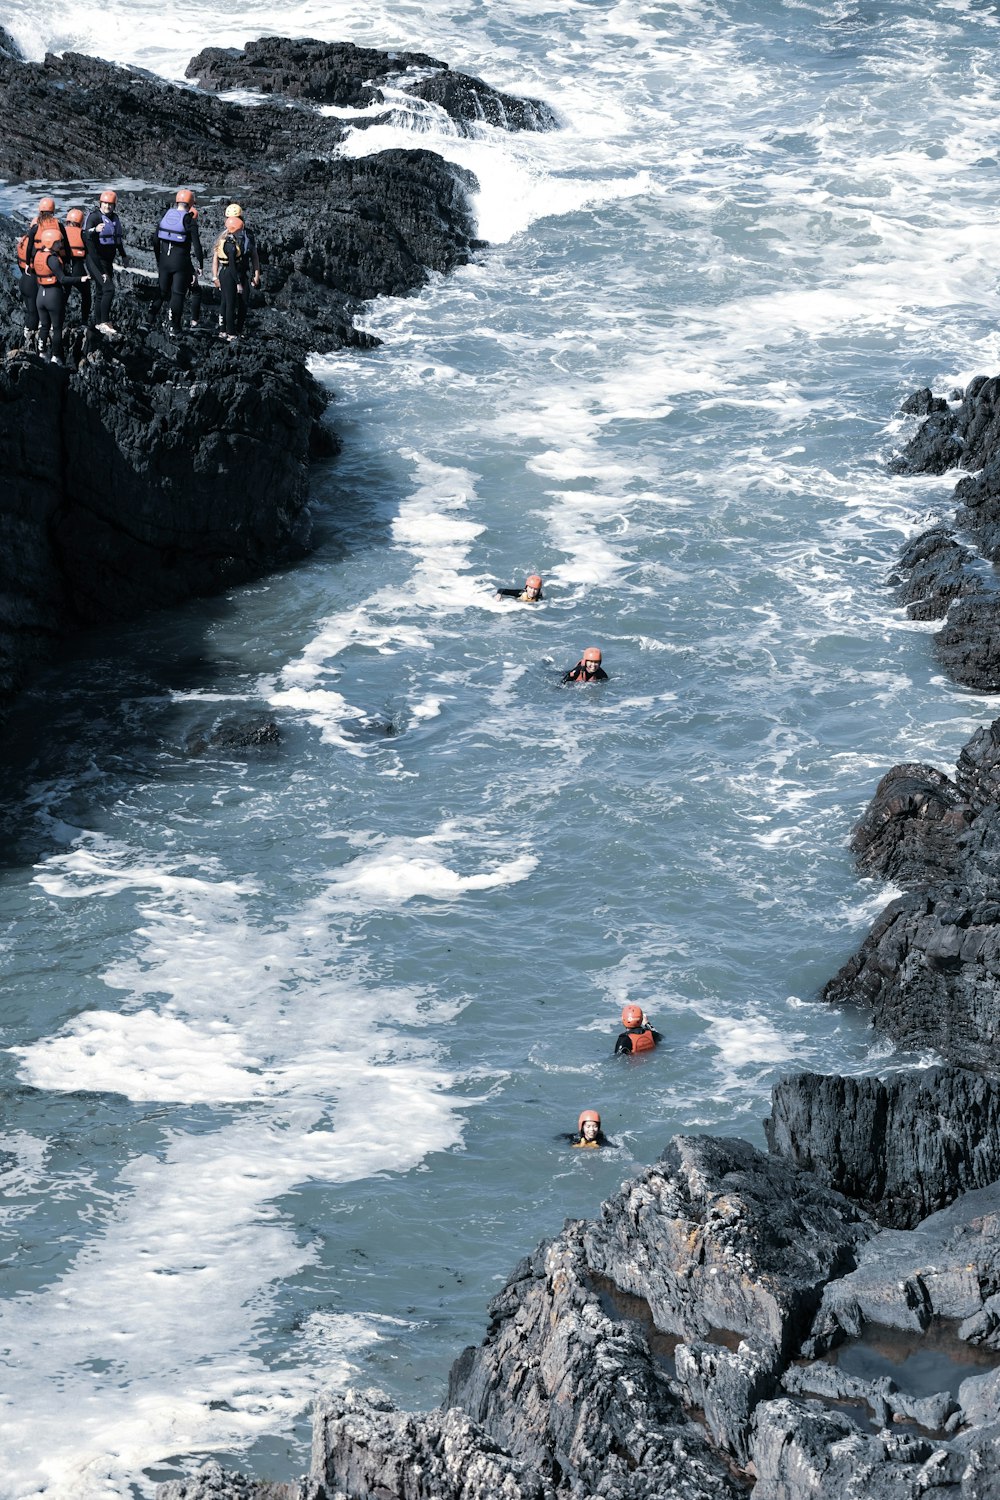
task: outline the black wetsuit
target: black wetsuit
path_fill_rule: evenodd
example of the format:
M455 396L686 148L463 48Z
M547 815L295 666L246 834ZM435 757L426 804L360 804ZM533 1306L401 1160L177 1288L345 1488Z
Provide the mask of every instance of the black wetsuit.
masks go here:
M539 602L543 596L541 592L532 598L528 598L523 586L520 588L497 588L496 593L497 597L513 598L521 600L524 602Z
M259 260L253 231L245 228L235 237L241 242L242 256L242 269L243 273L237 309L236 333L243 334L249 310L251 289L253 277L259 274Z
M618 1036L614 1050L614 1055L629 1054L633 1051L632 1036L646 1032L650 1033L657 1046L662 1040L662 1035L649 1026L638 1028L631 1032L626 1031Z
M115 292L114 265L116 254L123 264L128 264L121 224L116 214L108 214L98 208L90 212L84 224L83 236L86 253L86 266L96 289L94 301L94 322L109 323Z
M561 680L563 683L587 681L608 681L608 675L599 664L594 672L589 674L585 670L582 660L572 669L564 674Z
M38 282L32 271L21 271L19 286L24 307L25 333L33 333L38 329L39 319L37 306Z
M79 278L67 274L58 255L53 253L46 258L50 272L57 278L55 284L45 285L39 284L36 302L39 325L39 346L49 339L49 353L57 359L62 358L62 341L66 301L68 290L78 283Z
M201 272L204 258L196 218L192 213L186 211L176 216L177 228L173 227L175 220L170 217L176 211L170 210L163 217L153 237L153 248L157 263L161 307L169 300L171 328L177 333L181 332L184 300L187 293ZM178 236L175 240L165 237L164 224L168 225L168 233Z
M248 268L243 259L242 247L236 235L228 234L216 250L218 276L222 310L223 331L230 336L234 336L240 332L242 327L240 316L244 293L246 289ZM242 317L245 321L245 309Z

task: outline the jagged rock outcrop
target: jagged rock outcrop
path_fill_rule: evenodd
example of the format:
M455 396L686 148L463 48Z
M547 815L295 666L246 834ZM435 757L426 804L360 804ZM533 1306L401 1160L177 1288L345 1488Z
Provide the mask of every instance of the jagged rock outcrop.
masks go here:
M242 89L342 107L364 108L388 102L381 86L390 83L397 89L440 106L458 124L486 123L507 130L549 130L558 123L551 108L541 101L502 93L478 78L451 70L446 63L420 52L386 52L343 43L327 43L309 39L270 37L249 42L242 50L208 48L193 58L185 73L203 88L217 91ZM369 124L383 117L377 116L349 123Z
M886 774L855 833L854 848L864 869L889 877L908 889L887 906L860 947L823 989L823 998L836 1003L860 1003L870 1008L873 1024L907 1049L932 1049L959 1066L995 1073L1000 1065L1000 804L995 795L1000 775L1000 721L978 731L962 751L954 781L929 766L904 765Z
M984 592L987 584L974 567L975 556L971 549L958 541L947 527L939 526L921 534L905 548L889 583L894 589L896 603L905 607L909 618L915 620L943 619L956 598Z
M872 800L852 834L851 846L862 872L897 881L901 885L918 887L960 872L965 857L958 841L974 815L954 781L932 766L913 763L893 767L879 783Z
M498 91L474 77L450 70L440 72L407 87L407 93L438 105L453 119L464 124L485 123L502 129L540 131L555 129L557 122L553 109L540 100L523 98Z
M252 1480L237 1472L226 1471L214 1460L205 1464L189 1478L158 1485L157 1500L306 1500L305 1481L289 1483Z
M597 1224L572 1223L520 1264L492 1305L483 1344L465 1351L453 1369L445 1410L417 1416L400 1413L376 1391L328 1396L316 1409L311 1472L283 1500L689 1500L736 1498L753 1484L756 1500L912 1500L943 1484L963 1500L984 1500L1000 1467L1000 1237L1000 1186L968 1194L907 1232L879 1229L860 1207L784 1159L763 1156L743 1141L676 1138L653 1167L607 1202ZM226 1482L212 1466L182 1486L161 1487L157 1500L273 1500L248 1480ZM896 1346L925 1339L941 1362L941 1388L912 1388ZM673 1369L654 1353L653 1327L678 1335ZM853 1368L845 1354L864 1330L876 1365Z
M956 485L956 527L976 544L980 557L945 528L936 527L916 539L905 550L892 580L899 603L905 604L912 619L948 618L935 639L936 655L950 678L977 691L1000 692L1000 649L997 645L997 627L1000 622L1000 582L988 564L1000 562L1000 377L977 376L954 406L921 390L903 408L928 415L917 432L888 466L895 472L905 474L942 474L955 467L973 471Z
M411 69L447 69L448 64L421 52L390 52L348 43L324 42L308 38L262 37L248 42L242 49L206 47L191 60L184 73L203 89L218 92L240 89L320 104L362 109L385 100L378 83L397 80Z
M541 1478L510 1457L463 1413L452 1409L416 1417L399 1411L377 1391L331 1394L321 1401L314 1416L312 1462L303 1500L320 1500L320 1496L370 1497L391 1496L393 1500L499 1500L545 1500L551 1492Z
M1000 1181L1000 1086L983 1076L958 1068L938 1067L884 1078L847 1078L804 1073L782 1080L773 1088L771 1115L765 1126L770 1149L821 1181L859 1204L882 1224L906 1229L950 1203L961 1193Z
M475 244L470 198L475 179L428 151L391 151L356 160L331 159L345 127L309 108L242 107L77 53L25 64L0 46L0 174L11 180L134 179L212 184L202 195L200 225L207 254L228 201L238 190L258 239L265 288L253 311L252 336L236 351L203 337L173 347L156 328L158 310L149 240L166 203L157 192L121 191L118 202L136 275L120 275L113 319L121 337L113 340L77 326L74 297L63 370L18 353L24 312L14 284L0 286L0 455L4 472L0 517L9 542L0 565L0 711L32 660L45 654L68 627L127 616L246 579L301 551L307 543L309 461L334 454L337 444L320 419L327 398L303 364L307 352L375 342L352 325L361 303L380 294L403 295L466 260ZM14 225L0 221L0 252L13 261ZM59 198L60 207L93 202L90 186Z

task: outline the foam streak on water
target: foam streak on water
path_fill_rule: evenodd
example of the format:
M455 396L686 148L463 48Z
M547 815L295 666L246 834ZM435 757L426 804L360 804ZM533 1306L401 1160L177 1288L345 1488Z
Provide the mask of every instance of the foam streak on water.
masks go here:
M901 1059L854 1014L827 1011L816 994L893 892L855 879L846 839L877 778L894 760L924 758L948 768L991 701L952 689L934 670L927 627L903 620L882 585L901 540L946 512L953 479L890 479L881 461L906 432L898 400L917 384L948 391L1000 359L994 225L996 162L981 123L997 114L996 17L978 7L924 3L568 3L318 7L313 0L217 12L206 1L27 7L17 0L9 25L32 55L71 45L179 77L193 52L272 31L422 50L554 106L563 128L546 136L458 135L439 110L392 97L393 116L348 138L347 153L429 146L477 174L479 229L493 247L412 299L379 303L365 317L382 348L313 361L332 391L345 455L317 478L320 549L296 571L86 643L84 657L39 678L12 730L5 822L16 855L6 872L0 1230L9 1295L1 1306L3 1498L127 1496L216 1453L262 1477L289 1478L307 1465L308 1401L320 1386L375 1382L412 1407L439 1403L449 1360L482 1330L486 1299L515 1260L568 1214L584 1214L680 1128L760 1135L771 1082L795 1066L861 1072ZM265 711L278 718L283 745L249 760L188 751L220 714ZM611 1060L619 1008L640 1001L669 1039L654 1059ZM555 1137L595 1102L618 1149L582 1163ZM601 643L612 681L602 690L562 690L558 677L590 642ZM530 610L492 596L536 569L546 577L546 602Z

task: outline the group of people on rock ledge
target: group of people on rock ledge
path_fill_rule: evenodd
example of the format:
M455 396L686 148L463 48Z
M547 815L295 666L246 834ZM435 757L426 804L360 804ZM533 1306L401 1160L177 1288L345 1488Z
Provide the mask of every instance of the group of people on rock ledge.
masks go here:
M621 1013L623 1031L617 1038L614 1050L615 1055L637 1055L654 1049L663 1037L650 1024L641 1006L629 1003L624 1006ZM594 1149L613 1144L603 1133L600 1113L594 1109L585 1109L579 1115L576 1133L561 1137L577 1148ZM599 647L586 648L577 664L562 676L561 683L583 684L609 680L602 666L602 653ZM537 603L543 599L543 580L539 574L529 574L522 588L504 587L496 589L496 597L513 599L521 603Z
M112 318L115 289L115 267L130 265L114 189L103 190L97 208L70 207L60 221L52 196L41 198L35 217L16 247L25 322L22 351L61 364L68 294L78 290L82 323L90 322L108 338L118 337ZM189 327L200 328L204 260L194 191L180 187L151 236L159 290L159 312L167 305L169 335L179 339L183 333L185 300L190 292ZM261 286L260 264L255 234L247 227L241 205L233 202L226 209L224 227L213 245L211 275L221 299L219 337L235 342L245 329L251 288Z

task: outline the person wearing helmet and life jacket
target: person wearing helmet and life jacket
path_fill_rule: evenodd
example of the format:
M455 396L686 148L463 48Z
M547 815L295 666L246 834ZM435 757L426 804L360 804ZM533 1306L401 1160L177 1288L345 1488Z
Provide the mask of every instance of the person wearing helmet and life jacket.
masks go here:
M626 1004L621 1011L621 1022L625 1030L618 1036L613 1055L636 1054L654 1049L662 1039L662 1035L651 1027L642 1008L634 1004Z
M259 288L261 283L260 263L255 234L246 224L242 206L234 201L226 207L226 221L232 218L242 220L242 226L236 233L240 248L244 271L237 309L236 333L241 336L244 330L249 310L251 288ZM220 325L225 320L220 318Z
M238 336L238 314L244 289L252 272L245 255L243 235L244 224L242 218L229 214L225 221L225 228L218 238L213 249L212 276L213 282L220 292L222 308L223 327L219 336L229 341L235 341Z
M187 294L201 275L204 259L194 207L195 196L192 190L183 187L177 191L174 205L163 214L153 237L153 249L157 263L160 304L169 303L170 334L176 338L181 336L184 301Z
M41 213L33 232L34 252L31 265L38 285L36 304L39 318L38 353L43 359L47 355L51 363L62 364L62 341L65 305L68 289L87 273L81 269L80 275L73 276L71 254L62 225L56 219L54 213Z
M612 1144L602 1131L600 1113L594 1109L583 1109L578 1118L577 1133L568 1137L573 1147L580 1149L596 1149Z
M73 207L67 211L64 224L66 238L70 251L74 270L82 272L85 268L86 250L83 234L85 219L85 210L81 207ZM81 320L84 324L89 321L92 301L91 281L87 278L75 283L80 295Z
M539 602L543 597L541 576L537 574L531 574L526 578L523 588L497 588L495 597L506 598L513 598L521 602Z
M16 246L17 265L20 272L19 286L24 310L24 321L23 352L34 353L36 349L39 315L37 302L38 294L38 283L34 273L35 237L40 215L54 216L56 203L52 197L46 196L40 199L36 213L25 234L19 237Z
M95 284L96 292L94 313L98 330L112 338L118 333L110 321L115 291L114 267L116 259L123 266L128 265L121 222L117 214L117 195L114 190L106 189L100 194L99 206L88 214L83 231L87 268Z
M589 647L584 651L580 660L570 671L566 672L561 679L563 683L587 683L608 680L608 675L601 666L602 658L602 651L596 647Z

